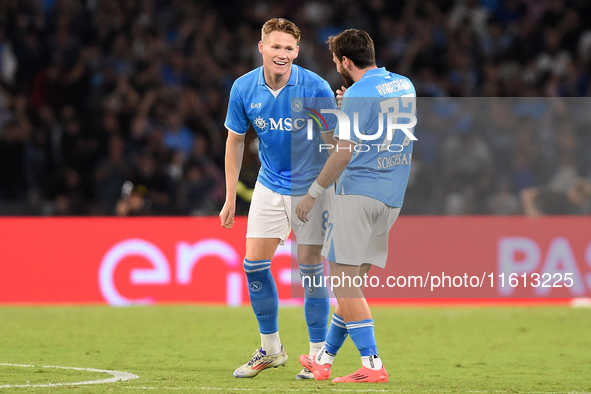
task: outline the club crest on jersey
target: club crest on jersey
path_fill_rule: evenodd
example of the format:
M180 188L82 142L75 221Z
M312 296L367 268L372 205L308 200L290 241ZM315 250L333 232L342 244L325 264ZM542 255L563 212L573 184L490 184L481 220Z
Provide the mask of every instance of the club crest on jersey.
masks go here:
M294 99L291 104L291 107L292 111L297 112L301 112L303 107L303 102L297 99Z
M260 129L260 130L264 131L267 127L268 126L267 121L260 116L258 116L258 117L254 119L254 125Z

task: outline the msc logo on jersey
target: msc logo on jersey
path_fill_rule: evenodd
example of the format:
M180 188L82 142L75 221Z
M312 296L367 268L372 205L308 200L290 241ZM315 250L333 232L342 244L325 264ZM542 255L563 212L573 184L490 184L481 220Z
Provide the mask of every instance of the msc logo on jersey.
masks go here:
M292 131L294 124L293 126L292 119L290 118L280 118L277 120L273 119L275 118L270 118L270 130Z
M254 125L260 129L262 131L264 131L267 127L268 126L267 121L260 116L254 119Z
M306 119L298 119L292 120L292 118L269 118L269 123L264 119L260 116L256 117L253 122L256 127L262 131L266 130L268 126L271 131L275 130L286 131L290 132L295 130L299 130L303 129L306 125ZM307 119L308 122L312 122L312 119ZM312 124L308 125L311 129ZM326 122L324 128L326 131ZM317 123L320 121L316 119ZM322 129L322 125L320 128Z
M259 116L253 120L254 127L255 126L262 131L265 131L270 125L270 130L291 131L295 128L297 130L301 129L305 126L305 121L301 119L297 119L293 123L291 118L281 118L277 119L273 118L269 118L269 123L264 119L260 116ZM299 124L297 121L300 121Z

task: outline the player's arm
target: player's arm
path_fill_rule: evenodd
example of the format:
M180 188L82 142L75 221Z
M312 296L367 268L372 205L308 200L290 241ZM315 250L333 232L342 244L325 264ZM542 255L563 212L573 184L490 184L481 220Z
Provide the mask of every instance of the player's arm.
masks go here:
M335 151L329 158L315 181L324 189L325 189L337 180L349 163L353 153L354 143L347 140L338 140ZM310 196L310 193L306 194Z
M243 158L245 134L238 134L228 130L228 135L226 143L225 164L226 192L226 197L224 205L219 215L221 220L221 225L226 228L232 228L234 222L234 218L236 207L236 195L238 180Z
M326 109L340 109L340 104L341 103L337 104L336 100L332 98L332 91L328 82L324 81L324 83L320 85L316 94L319 101L319 106ZM328 120L327 131L323 132L321 130L321 136L325 145L330 147L328 150L329 155L333 154L335 144L334 133L336 126L336 120L331 117ZM339 91L337 90L337 96ZM318 111L322 111L319 108ZM346 90L344 87L341 88Z
M296 214L301 221L308 222L308 214L314 206L316 199L324 190L338 179L349 163L353 154L354 142L347 140L338 140L335 150L327 160L320 173L302 200L298 204L296 208Z
M333 153L334 149L334 141L335 143L334 134L334 130L324 133L322 133L322 137L325 144L332 147L328 149L329 156ZM341 88L336 90L336 94L335 99L336 106L340 111L342 104L343 96L347 88L341 85Z
M334 145L335 141L333 135L334 137L334 130L322 133L321 134L321 135L325 144L329 147L327 151L330 155L333 153L334 149Z

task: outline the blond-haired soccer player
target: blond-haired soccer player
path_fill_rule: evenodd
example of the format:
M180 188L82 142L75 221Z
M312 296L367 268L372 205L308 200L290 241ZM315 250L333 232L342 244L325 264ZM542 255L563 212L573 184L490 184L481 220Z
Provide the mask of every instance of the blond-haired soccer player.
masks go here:
M339 178L335 197L331 210L329 229L322 252L329 260L331 276L355 278L366 275L372 265L384 268L387 258L388 233L399 214L408 180L411 160L413 136L411 130L416 122L415 114L416 92L409 79L376 66L373 40L365 31L351 29L329 38L329 46L338 72L343 76L348 87L342 96L341 111L358 126L349 131L340 121L335 133L336 148L304 198L297 204L296 213L301 220L306 221L317 200L328 186ZM333 316L325 344L316 356L301 355L300 360L301 365L312 371L317 380L329 379L332 362L347 336L351 337L361 355L362 367L348 376L336 378L332 382L388 382L388 375L378 354L372 316L361 288L343 281L340 287L333 288L338 304ZM382 136L377 135L381 126L389 124L409 124L406 133L398 130L390 134L382 126ZM338 98L343 92L338 90Z
M233 228L236 203L236 189L243 156L245 134L251 123L259 138L259 156L261 165L251 202L248 218L244 267L248 282L251 305L258 321L262 346L254 354L251 360L233 371L236 378L254 378L261 370L285 364L288 357L282 345L278 330L278 293L270 268L272 259L279 244L283 244L293 228L298 244L298 255L301 276L320 276L323 271L321 251L328 218L328 207L332 197L329 192L318 201L318 205L310 214L310 222L304 223L291 215L292 206L302 198L320 171L328 156L326 152L318 149L324 138L331 137L335 122L324 127L325 134L314 133L312 140L308 140L307 133L301 122L292 121L292 99L297 98L326 98L332 108L336 108L334 96L327 82L314 73L294 64L299 52L300 31L294 23L282 18L273 18L262 26L262 37L258 47L263 59L263 65L238 78L232 86L225 125L228 130L225 161L226 185L226 200L220 215L222 227ZM314 282L309 281L304 304L310 344L310 354L316 354L325 341L329 314L329 301L326 288L313 286ZM312 373L304 369L296 378L307 379L313 378Z

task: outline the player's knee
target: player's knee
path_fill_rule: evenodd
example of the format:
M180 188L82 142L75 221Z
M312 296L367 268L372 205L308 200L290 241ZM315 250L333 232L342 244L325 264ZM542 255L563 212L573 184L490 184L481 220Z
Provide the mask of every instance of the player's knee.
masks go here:
M362 276L369 274L369 272L372 266L372 264L369 264L365 263L361 265L359 271L360 272L360 276L364 277Z
M349 266L346 266L342 264L339 264L335 262L329 262L330 274L332 276L336 276L340 277L345 275L345 272Z
M298 258L300 266L314 265L322 263L322 258L321 254L322 246L320 245L298 245Z

